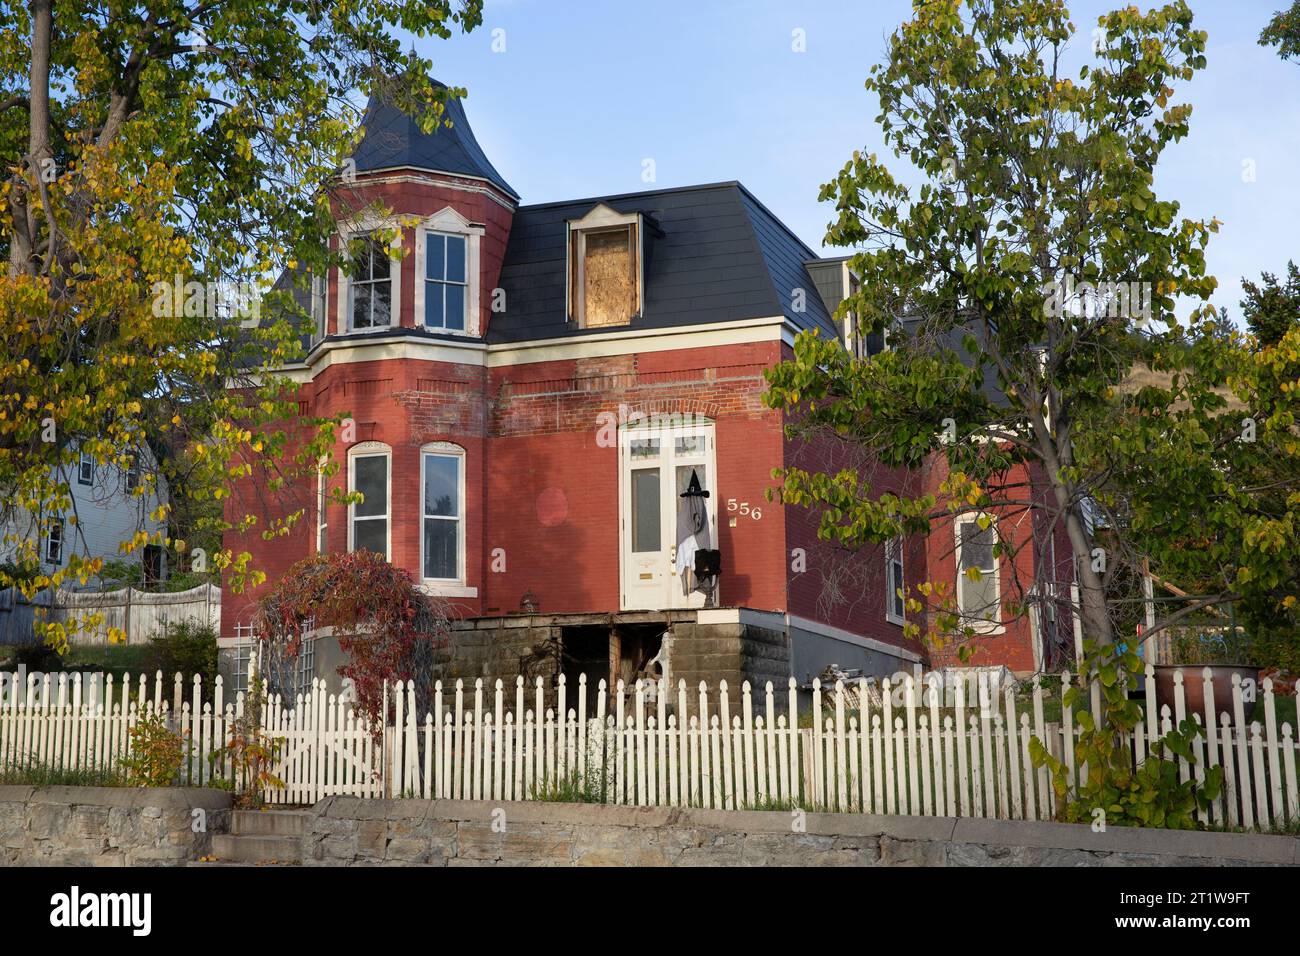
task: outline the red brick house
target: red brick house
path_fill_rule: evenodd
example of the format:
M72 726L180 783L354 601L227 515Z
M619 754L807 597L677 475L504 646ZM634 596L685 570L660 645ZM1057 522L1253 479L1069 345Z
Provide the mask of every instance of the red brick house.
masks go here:
M444 671L454 677L512 677L527 662L599 677L665 673L673 680L808 680L830 663L884 675L923 661L923 649L905 639L897 586L952 565L954 547L920 541L859 554L861 576L852 599L823 607L812 516L765 500L772 469L809 453L784 438L782 415L763 406L764 370L789 355L794 335L811 327L866 355L883 343L856 340L830 318L852 278L844 260L819 258L737 181L527 206L482 153L459 103L451 103L452 126L425 135L400 111L373 103L355 160L355 195L417 221L400 232L407 255L398 261L376 244L351 278L334 269L312 297L318 328L304 362L289 369L308 414L351 416L355 433L333 449L341 470L331 481L365 493L364 505L317 507L295 535L267 544L256 533L227 535L226 546L249 551L272 578L310 553L367 547L381 552L453 606L457 621ZM692 545L721 553L713 594L702 593L677 560L685 508L704 500L703 529ZM985 658L1023 672L1036 669L1035 641L1027 624L1007 623ZM224 620L229 644L258 594L225 592ZM378 222L343 218L335 242L376 229ZM881 475L882 482L938 481L934 475ZM693 475L709 498L683 501ZM316 672L330 669L331 653L318 646Z

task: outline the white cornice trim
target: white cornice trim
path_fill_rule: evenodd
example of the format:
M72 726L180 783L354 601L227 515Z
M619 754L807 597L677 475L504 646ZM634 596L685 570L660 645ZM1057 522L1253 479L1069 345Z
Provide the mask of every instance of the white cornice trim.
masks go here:
M307 360L287 365L273 373L303 385L331 366L376 361L407 359L493 368L563 360L775 341L792 346L797 331L784 316L753 319L639 331L635 333L614 331L565 340L545 339L488 345L476 340L458 341L454 339L422 340L392 334L383 328L365 333L363 339L326 341L315 348ZM247 380L261 381L261 374L250 373ZM233 381L227 387L240 388L245 383Z
M344 185L352 188L378 184L403 183L432 183L459 191L483 194L504 208L514 212L519 204L510 198L495 184L483 177L448 171L424 170L410 165L358 172L355 180ZM449 182L444 177L471 181L483 185L471 185L466 182Z
M562 341L547 339L488 345L480 341L444 339L425 341L378 332L360 340L326 341L316 348L305 364L287 368L280 373L293 375L295 380L306 381L332 365L398 359L411 359L496 368L528 363L707 347L780 340L788 343L785 317L778 316L755 319L651 330L600 333ZM298 369L308 370L308 378L298 379Z

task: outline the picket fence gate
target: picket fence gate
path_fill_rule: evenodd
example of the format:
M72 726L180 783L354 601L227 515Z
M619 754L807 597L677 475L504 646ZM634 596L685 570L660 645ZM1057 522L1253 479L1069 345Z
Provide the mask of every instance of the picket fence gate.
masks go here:
M272 774L284 784L263 791L269 803L303 805L330 794L492 800L561 799L733 809L800 807L826 811L1029 819L1053 819L1057 805L1047 769L1033 767L1028 742L1035 736L1068 767L1071 788L1086 769L1073 767L1079 724L1063 698L1075 678L1061 674L1061 720L1045 722L1046 689L1035 679L1027 706L987 673L964 674L945 685L937 674L880 682L875 704L868 679L826 688L814 680L808 728L799 726L799 696L793 679L780 698L771 682L756 696L746 682L734 702L724 681L713 696L703 681L693 693L679 680L675 696L666 682L588 686L584 675L571 689L562 675L553 688L516 679L510 708L504 683L435 682L430 710L420 717L413 684L398 682L386 686L384 711L391 717L377 728L318 682L291 702L274 695L264 703L263 732L280 743ZM186 741L180 783L228 785L234 769L222 748L244 712L245 694L225 702L219 676L208 699L197 677L187 689L177 674L168 700L161 672L153 680L100 678L89 692L81 675L47 675L16 688L17 675L0 675L0 774L33 762L56 769L110 769L131 750L130 730L145 715L159 712ZM1176 758L1181 779L1204 779L1207 768L1223 766L1225 781L1204 822L1233 827L1268 829L1295 821L1300 806L1293 727L1277 720L1277 698L1268 679L1258 688L1264 721L1245 722L1248 691L1234 675L1231 701L1220 712L1207 679L1204 714L1187 712L1181 670L1175 674L1175 708L1156 707L1154 669L1147 667L1145 720L1130 739L1134 762L1147 760L1151 743L1189 717L1208 731L1193 743L1193 762ZM1098 713L1101 689L1093 683L1087 710Z
M231 702L225 698L222 676L216 676L208 699L197 674L187 691L182 675L176 674L169 696L161 670L152 679L143 674L116 682L112 674L32 674L20 685L18 673L0 673L0 776L33 767L56 771L118 771L133 749L131 732L143 719L160 714L167 728L182 737L182 764L176 782L184 785L244 788L247 782L225 748L245 714L246 696L241 690ZM264 800L278 804L305 804L335 793L375 798L381 795L380 747L367 722L317 682L308 694L298 694L290 708L278 694L266 698L261 724L264 735L276 743L276 757L269 771L282 785L264 787Z

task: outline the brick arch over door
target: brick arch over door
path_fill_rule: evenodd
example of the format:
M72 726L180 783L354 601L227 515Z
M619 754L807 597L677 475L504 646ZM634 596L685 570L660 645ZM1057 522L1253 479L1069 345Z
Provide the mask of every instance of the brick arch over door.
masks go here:
M707 419L712 422L718 419L721 409L717 403L681 398L665 398L652 401L620 404L619 408L621 424L637 418L649 418L654 416L671 415L690 416Z

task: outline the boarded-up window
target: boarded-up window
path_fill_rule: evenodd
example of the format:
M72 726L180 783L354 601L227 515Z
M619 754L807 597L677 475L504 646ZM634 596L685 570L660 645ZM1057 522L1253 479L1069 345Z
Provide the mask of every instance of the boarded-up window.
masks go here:
M627 325L638 308L635 229L632 225L610 230L580 232L574 236L574 260L577 264L575 313L583 328Z

